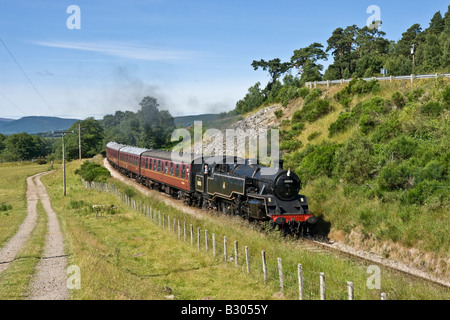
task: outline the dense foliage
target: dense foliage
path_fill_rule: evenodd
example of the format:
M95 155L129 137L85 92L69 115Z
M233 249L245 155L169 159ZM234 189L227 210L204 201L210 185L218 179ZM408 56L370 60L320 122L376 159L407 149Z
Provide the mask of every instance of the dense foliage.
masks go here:
M266 103L281 103L284 107L292 100L302 95L300 91L306 82L314 81L369 77L380 75L381 68L386 68L390 76L442 72L450 72L450 7L443 17L439 11L432 18L429 25L424 31L419 24L414 24L402 34L402 38L397 42L387 39L386 34L378 28L360 27L354 25L343 28L336 28L328 40L326 49L322 44L315 42L307 47L294 50L290 61L282 62L278 57L267 61L262 59L258 61L254 60L251 65L256 70L261 69L269 73L270 79L266 87L262 88L259 82L250 88L244 98L238 101L235 108L231 113L245 113L255 109ZM342 96L339 100L344 104L348 103L348 95L368 90L376 91L377 87L375 83L364 84L355 82L356 87L348 87L347 91L342 92ZM319 61L327 60L330 54L333 58L333 63L322 73L324 67ZM404 102L400 96L396 95L394 103L400 107ZM431 113L438 106L430 105Z

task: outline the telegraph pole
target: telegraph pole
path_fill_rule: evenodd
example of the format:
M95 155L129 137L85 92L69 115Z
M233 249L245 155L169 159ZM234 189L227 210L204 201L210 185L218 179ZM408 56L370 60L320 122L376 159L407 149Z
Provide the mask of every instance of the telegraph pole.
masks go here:
M79 144L79 159L81 162L81 156L82 158L81 153L81 121L78 121L78 138L79 142L78 140Z
M65 161L65 140L64 138L66 133L74 133L74 131L55 131L52 133L58 133L62 135L62 153L63 171L63 195L66 196L66 180Z

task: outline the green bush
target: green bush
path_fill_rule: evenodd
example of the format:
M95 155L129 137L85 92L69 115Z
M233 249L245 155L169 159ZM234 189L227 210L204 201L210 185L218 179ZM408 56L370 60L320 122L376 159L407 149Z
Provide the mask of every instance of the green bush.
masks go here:
M300 148L302 146L302 142L295 139L290 139L292 140L283 140L280 145L280 150L290 152Z
M386 145L385 150L386 155L395 159L404 159L404 160L408 159L412 156L415 155L418 148L418 142L412 138L402 135L392 140Z
M362 136L357 136L357 137L349 140L340 148L336 150L336 159L335 174L337 178L342 179L347 182L358 184L362 184L374 177L378 171L377 168L378 159L372 144L368 139Z
M343 132L347 131L351 125L355 122L355 114L351 112L345 112L340 114L337 120L331 124L328 130L329 130L329 137L332 137L337 134Z
M321 133L316 131L312 133L307 137L308 142L309 141L311 141L315 139L319 136L321 135Z
M420 112L425 115L430 116L439 116L444 109L444 106L437 102L429 102L421 107Z
M2 212L7 211L12 209L12 205L8 204L4 202L3 202L1 203L0 204L0 212Z
M283 113L283 110L279 109L279 110L274 111L274 113L277 119L281 118Z
M331 177L334 169L334 165L335 153L339 146L339 145L331 143L322 143L322 144L311 147L308 154L301 161L300 165L297 169L297 173L301 176L303 181L308 181L312 179L315 179L321 176Z
M396 137L400 134L402 133L402 127L400 122L396 116L389 118L377 126L375 128L371 137L371 140L376 143L386 142Z
M310 92L310 90L308 88L304 87L300 89L299 88L298 95L304 99L306 98L306 97Z
M410 169L407 164L403 164L389 163L388 165L384 166L380 173L378 177L378 185L381 190L390 191L401 189L405 189L412 186L410 179L412 178L410 174Z
M110 172L104 167L99 164L89 161L85 161L80 167L80 169L76 169L75 173L81 175L82 178L86 181L92 182L93 181L100 182L104 182L107 178L111 176Z
M313 122L326 115L331 112L333 108L332 107L329 100L322 99L318 99L308 104L303 107L303 111L302 118L307 121L309 122Z
M450 104L450 85L447 85L443 91L442 94L442 98L443 96L444 101L448 107Z
M395 105L399 108L403 108L406 103L406 100L401 92L397 91L392 94L392 100Z
M299 122L292 125L292 131L293 131L298 134L299 133L304 130L305 126L305 123L303 122Z

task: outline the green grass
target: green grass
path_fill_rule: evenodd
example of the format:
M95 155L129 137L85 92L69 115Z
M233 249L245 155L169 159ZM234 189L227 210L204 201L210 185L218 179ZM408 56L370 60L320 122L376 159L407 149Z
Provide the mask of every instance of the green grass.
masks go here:
M19 162L15 163L0 163L0 204L4 203L8 207L12 209L2 210L0 212L0 247L4 246L11 237L15 234L25 218L27 213L26 189L27 187L26 178L40 172L46 171L48 167L44 165L40 165L27 162Z
M319 273L324 271L327 281L327 299L346 299L347 289L346 281L354 281L356 299L380 299L380 292L386 292L389 299L450 299L450 293L446 290L421 280L411 279L381 267L381 290L369 290L366 286L368 264L354 261L330 253L310 251L305 243L282 238L277 233L269 233L240 219L214 214L201 219L190 216L152 197L144 196L138 191L134 199L159 211L166 217L164 230L146 216L127 207L115 196L109 193L85 189L73 171L81 164L75 161L67 165L68 179L67 198L62 197L60 171L42 178L48 189L55 211L59 213L70 256L70 264L78 265L81 269L82 281L81 290L72 290L72 299L163 299L168 293L163 290L165 286L171 287L175 299L201 299L207 297L218 299L297 299L297 263L303 264L306 298L319 299ZM197 249L196 235L192 247L189 235L186 243L173 232L167 230L167 216L187 224L201 229L201 251ZM227 236L228 256L233 255L233 241L239 241L240 263L236 269L233 262L223 262L223 236ZM93 204L112 204L119 207L118 212L101 216L89 211L88 207ZM209 251L205 253L204 230L208 230L208 235L216 234L217 256L213 258L210 242ZM279 294L277 257L282 258L285 280L284 295ZM269 276L268 283L264 285L261 263L261 250L266 252ZM245 272L244 246L248 246L250 251L251 271L249 275ZM84 209L72 203L80 200L85 203ZM127 188L116 181L112 181L123 191Z
M37 206L37 210L38 216L36 225L29 238L14 260L7 269L0 274L0 300L19 300L24 299L28 296L29 284L36 267L43 253L47 228L47 216L40 201Z

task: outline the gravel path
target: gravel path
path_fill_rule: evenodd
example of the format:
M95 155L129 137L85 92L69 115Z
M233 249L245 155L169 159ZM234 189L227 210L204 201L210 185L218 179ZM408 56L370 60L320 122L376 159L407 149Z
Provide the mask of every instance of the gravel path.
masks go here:
M56 213L52 210L50 200L45 187L40 180L41 174L36 177L36 183L35 187L44 208L48 216L48 230L46 238L46 244L43 256L37 266L35 275L32 280L30 292L28 299L33 300L65 300L68 296L66 267L67 269L67 259L64 250L64 246L63 239Z
M17 254L23 246L28 239L36 224L37 216L37 211L36 207L38 202L38 198L37 188L35 183L34 178L41 174L40 174L27 178L27 190L26 194L27 198L27 215L24 221L20 226L18 231L0 251L0 273L7 269L14 260Z
M30 287L30 293L28 299L33 300L63 300L67 299L68 293L66 281L66 272L67 260L64 254L64 247L63 240L56 214L51 207L50 200L46 190L40 179L40 177L51 172L44 172L27 178L27 215L24 221L20 226L18 231L0 251L0 273L7 269L14 260L17 254L22 248L29 238L31 233L36 225L37 217L37 204L40 199L48 216L48 229L44 254L36 268L36 272L32 280Z

